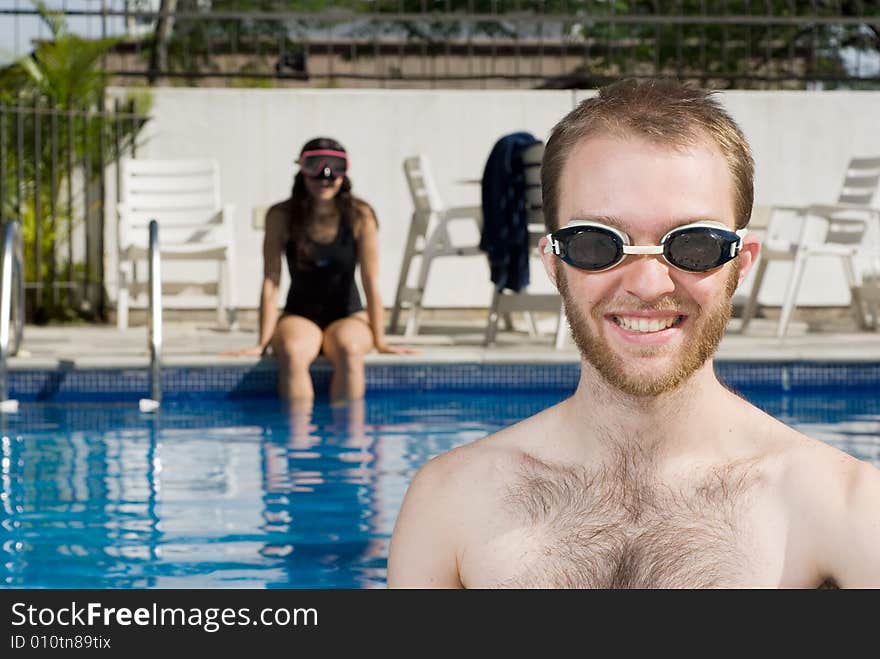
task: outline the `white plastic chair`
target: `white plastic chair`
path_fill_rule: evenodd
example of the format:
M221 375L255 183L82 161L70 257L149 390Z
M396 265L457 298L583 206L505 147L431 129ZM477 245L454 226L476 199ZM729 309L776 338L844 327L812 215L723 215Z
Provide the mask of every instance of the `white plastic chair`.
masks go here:
M806 262L814 256L835 256L841 259L851 294L851 307L860 327L866 329L877 324L877 295L874 289L880 285L875 276L871 281L865 279L857 262L858 256L867 256L875 274L880 274L880 247L877 243L877 233L880 229L880 209L869 206L880 187L880 157L852 158L849 164L841 192L836 204L816 204L803 207L777 206L771 208L766 237L760 255L752 288L742 313L741 332L745 330L753 317L757 306L757 300L767 267L771 261L792 261L793 265L784 296L776 333L780 341L785 337L790 320L797 303L797 298ZM780 236L779 217L787 213L795 213L800 223L799 239L792 241ZM870 323L866 320L866 304L868 314L872 319Z
M530 334L535 337L539 332L532 312L551 312L559 313L554 344L557 349L564 347L567 334L567 321L562 304L561 296L557 293L537 293L526 290L517 292L507 291L499 291L495 288L490 306L483 344L487 347L495 345L499 318L504 317L508 326L513 326L509 315L515 312L525 312L529 325ZM538 246L539 239L546 234L543 212L540 171L544 148L543 142L524 148L521 155L524 167L529 238L532 254L530 260L530 273L543 272Z
M394 302L390 315L389 332L396 334L401 310L405 308L409 310L404 336L412 336L418 333L422 303L432 262L441 257L482 255L478 243L482 227L482 208L477 206L445 207L437 190L428 158L424 154L405 158L403 167L414 207L409 229ZM449 231L450 223L463 220L475 224L477 243L465 245L454 244ZM412 262L415 257L420 257L420 265L415 285L411 287L408 282Z
M217 308L219 323L233 329L237 324L237 311L231 277L234 270L234 244L232 226L234 205L221 203L218 163L210 159L138 159L124 158L120 165L121 176L120 201L117 207L118 221L118 273L117 328L127 328L132 294L137 295L146 291L146 259L148 251L148 226L151 219L156 219L159 225L160 255L163 261L215 261L218 269L216 283L192 280L191 267L163 268L163 307L191 308L208 305ZM138 279L138 265L143 266L144 281ZM200 289L203 295L193 295Z

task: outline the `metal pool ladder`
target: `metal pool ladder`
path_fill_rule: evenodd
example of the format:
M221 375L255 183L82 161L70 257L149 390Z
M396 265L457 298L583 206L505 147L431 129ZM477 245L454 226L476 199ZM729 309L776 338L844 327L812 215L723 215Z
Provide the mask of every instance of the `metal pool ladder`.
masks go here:
M13 413L18 411L18 401L9 399L8 357L17 354L22 340L24 323L24 280L22 235L20 221L13 220L5 223L0 264L0 338L0 413ZM9 330L13 330L11 338Z
M148 346L150 354L150 399L140 399L139 407L142 412L152 412L159 408L161 400L161 374L162 324L161 276L159 241L159 229L157 220L153 219L149 221L149 250L148 254L149 264Z

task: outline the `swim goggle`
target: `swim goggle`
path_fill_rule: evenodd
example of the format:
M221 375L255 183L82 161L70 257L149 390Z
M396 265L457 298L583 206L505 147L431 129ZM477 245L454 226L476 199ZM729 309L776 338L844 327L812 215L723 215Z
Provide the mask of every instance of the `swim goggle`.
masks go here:
M742 250L742 238L748 232L744 229L732 231L719 222L701 221L676 227L663 236L659 245L632 245L629 236L620 230L597 222L576 220L548 235L544 253L555 253L562 261L574 267L592 272L598 272L610 269L622 262L627 255L661 255L670 266L689 272L707 272L733 259Z
M348 165L348 157L345 152L331 149L305 150L301 155L298 162L301 172L307 177L330 179L345 176Z

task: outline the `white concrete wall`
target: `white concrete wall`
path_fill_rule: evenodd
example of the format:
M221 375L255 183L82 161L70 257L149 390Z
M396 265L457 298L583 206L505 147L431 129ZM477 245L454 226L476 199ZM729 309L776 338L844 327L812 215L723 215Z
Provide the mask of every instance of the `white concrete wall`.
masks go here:
M545 140L555 122L590 92L555 91L191 89L162 88L153 90L152 118L142 135L139 157L212 157L219 160L224 198L236 206L237 271L234 279L240 307L257 307L261 274L261 209L288 196L296 169L294 162L303 143L314 136L329 135L344 143L351 157L350 173L356 193L371 203L377 211L382 239L381 287L386 307L392 303L412 207L402 169L403 158L422 152L430 158L441 195L447 205L480 205L480 186L462 179L480 179L487 156L496 140L504 134L523 130ZM853 155L880 154L880 92L726 92L720 97L750 139L757 160L756 197L757 205L832 202L836 198L846 162ZM484 307L492 296L487 264L482 256L438 262L432 270L425 301L426 306ZM810 266L803 285L803 302L817 305L846 305L850 297L837 262L818 262ZM771 268L760 301L765 304L780 303L788 265L780 264ZM106 269L110 297L115 297L115 254L108 250ZM107 245L116 245L112 204L108 202ZM551 290L542 269L531 273L535 290ZM108 189L109 200L115 200L113 186Z

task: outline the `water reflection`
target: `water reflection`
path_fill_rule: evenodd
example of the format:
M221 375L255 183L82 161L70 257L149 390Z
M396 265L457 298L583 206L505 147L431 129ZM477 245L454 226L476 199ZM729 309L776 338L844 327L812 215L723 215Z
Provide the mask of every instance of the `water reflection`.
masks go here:
M35 417L27 407L16 417L0 416L2 427L2 481L0 527L2 543L2 584L8 587L127 588L150 588L157 584L141 567L156 561L160 542L156 464L159 429L158 420L151 420L136 431L119 431L114 425L99 433L82 429L77 421L83 409L68 412L56 406L42 411Z
M368 429L365 422L365 402L362 400L326 408L324 417L316 418L314 405L295 401L288 409L289 434L264 444L264 527L268 540L260 553L266 557L283 558L288 579L285 583L269 582L266 587L359 588L384 585L384 557L387 552L387 538L375 527L377 442L375 433Z

